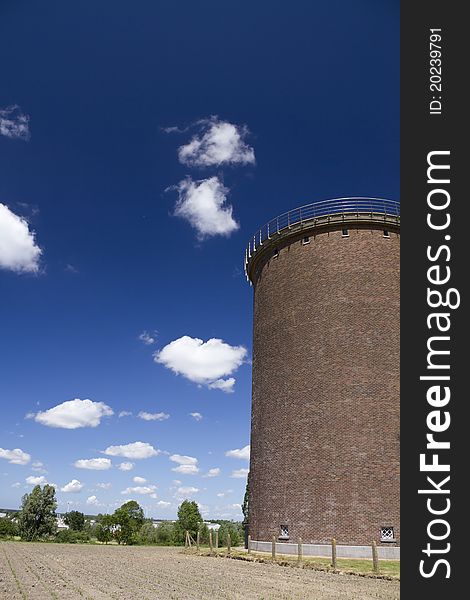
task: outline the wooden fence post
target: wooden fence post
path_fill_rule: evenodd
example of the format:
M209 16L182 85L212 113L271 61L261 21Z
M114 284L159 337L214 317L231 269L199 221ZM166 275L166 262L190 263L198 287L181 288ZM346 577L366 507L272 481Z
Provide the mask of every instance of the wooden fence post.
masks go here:
M299 538L298 543L298 560L299 564L301 561L302 563L303 555L302 538Z
M375 540L372 543L372 550L373 568L373 572L377 574L379 573L379 566L378 555L377 546Z
M335 571L337 568L337 554L336 543L336 539L333 538L332 541L332 566Z
M200 546L200 532L198 529L197 533L196 542L197 549L199 552Z
M218 547L218 530L216 530L215 535L215 548L217 551Z
M251 535L248 535L248 547L247 549L249 555L251 552Z
M189 533L190 532L186 531L185 540L185 547L186 549L189 545Z
M229 556L231 553L231 537L229 532L227 535L227 552Z
M212 530L209 530L209 541L210 551L212 554L213 549L212 534Z
M272 560L275 560L276 558L276 538L273 534L272 539Z

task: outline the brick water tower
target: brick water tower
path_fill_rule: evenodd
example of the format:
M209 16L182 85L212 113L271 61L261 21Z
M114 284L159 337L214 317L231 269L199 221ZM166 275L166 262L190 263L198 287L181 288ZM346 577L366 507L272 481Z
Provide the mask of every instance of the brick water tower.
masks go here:
M249 531L252 540L269 541L274 536L280 540L309 543L330 543L334 537L340 545L369 545L373 539L382 544L399 545L399 252L400 210L398 202L372 198L342 198L310 204L290 211L270 221L255 234L246 251L246 274L254 289L253 377L249 514Z

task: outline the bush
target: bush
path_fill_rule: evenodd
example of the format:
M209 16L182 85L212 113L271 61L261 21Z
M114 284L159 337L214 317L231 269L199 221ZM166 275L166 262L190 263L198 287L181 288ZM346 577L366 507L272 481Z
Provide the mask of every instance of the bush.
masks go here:
M58 532L55 537L55 541L59 543L89 543L89 536L86 532L74 531L70 529L65 529Z

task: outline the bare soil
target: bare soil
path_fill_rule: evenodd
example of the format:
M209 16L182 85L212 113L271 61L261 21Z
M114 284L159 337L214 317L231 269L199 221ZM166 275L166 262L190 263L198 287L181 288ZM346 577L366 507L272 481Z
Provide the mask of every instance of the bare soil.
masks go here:
M0 599L5 600L106 600L212 600L216 599L245 600L394 600L399 598L399 582L284 567L273 564L256 563L188 554L184 554L180 548L154 547L130 547L9 542L2 542L0 546Z

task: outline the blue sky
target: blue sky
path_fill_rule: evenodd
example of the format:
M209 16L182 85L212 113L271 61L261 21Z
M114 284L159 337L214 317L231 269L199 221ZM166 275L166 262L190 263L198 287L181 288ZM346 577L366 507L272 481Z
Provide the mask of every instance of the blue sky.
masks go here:
M331 0L315 2L177 1L28 2L20 0L0 6L0 54L4 57L0 95L0 461L0 506L15 508L37 478L57 485L60 510L75 508L91 513L110 511L128 499L138 499L149 516L172 518L182 497L196 498L208 518L238 518L245 487L250 426L252 293L242 274L245 243L258 227L277 214L312 201L347 195L399 198L399 2ZM118 466L132 462L130 471Z

